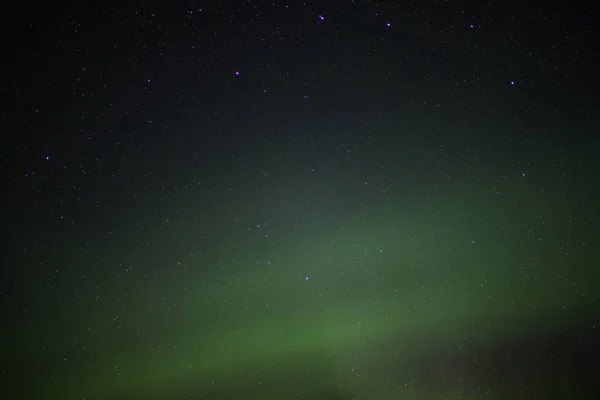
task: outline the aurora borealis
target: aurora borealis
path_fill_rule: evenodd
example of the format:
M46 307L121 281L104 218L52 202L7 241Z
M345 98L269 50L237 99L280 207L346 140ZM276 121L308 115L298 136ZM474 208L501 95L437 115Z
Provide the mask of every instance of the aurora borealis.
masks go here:
M419 1L397 5L357 1L268 3L246 1L237 3L193 2L171 6L129 5L68 9L43 8L14 21L8 57L15 78L2 86L6 114L16 128L2 137L4 256L0 293L2 308L0 386L3 399L312 399L320 400L459 399L592 399L598 395L598 304L600 218L599 197L600 164L594 76L593 10L568 9L549 1L527 8L505 3Z

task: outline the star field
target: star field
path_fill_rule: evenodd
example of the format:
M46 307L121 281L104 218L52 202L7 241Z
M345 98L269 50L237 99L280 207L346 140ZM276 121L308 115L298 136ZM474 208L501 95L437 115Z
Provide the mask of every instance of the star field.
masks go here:
M5 124L1 135L3 256L0 277L0 397L8 399L356 399L590 399L598 397L600 244L600 164L597 6L556 1L508 2L443 1L383 2L343 1L130 3L17 6L7 8L2 25L6 39L0 95Z

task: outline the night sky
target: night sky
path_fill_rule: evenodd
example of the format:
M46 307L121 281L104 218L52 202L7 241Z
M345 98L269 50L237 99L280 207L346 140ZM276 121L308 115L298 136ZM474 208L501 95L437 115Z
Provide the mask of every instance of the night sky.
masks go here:
M596 387L600 373L600 239L600 14L597 7L568 1L319 1L78 2L63 8L52 2L3 9L0 99L3 122L0 135L2 254L0 278L0 398L5 399L253 399L378 400L403 399L593 399L600 395Z

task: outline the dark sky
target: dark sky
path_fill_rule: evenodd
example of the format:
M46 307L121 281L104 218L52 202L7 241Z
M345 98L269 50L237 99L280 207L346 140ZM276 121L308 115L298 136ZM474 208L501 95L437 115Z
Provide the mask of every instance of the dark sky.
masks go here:
M14 6L3 11L0 96L3 125L0 135L3 253L0 286L0 397L6 399L314 399L319 400L460 399L593 399L599 374L600 190L600 41L598 7L568 1L319 1L152 2L79 2L63 7L52 2Z

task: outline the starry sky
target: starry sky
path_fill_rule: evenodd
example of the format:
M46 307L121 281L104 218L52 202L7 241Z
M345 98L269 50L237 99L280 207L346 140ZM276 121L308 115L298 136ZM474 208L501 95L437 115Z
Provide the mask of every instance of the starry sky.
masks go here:
M599 13L597 6L561 1L238 1L110 2L11 6L2 14L4 76L0 80L3 127L0 135L2 254L0 278L0 391L2 399L313 399L317 400L464 399L590 399L600 395L594 381L600 373L600 256L600 246Z

